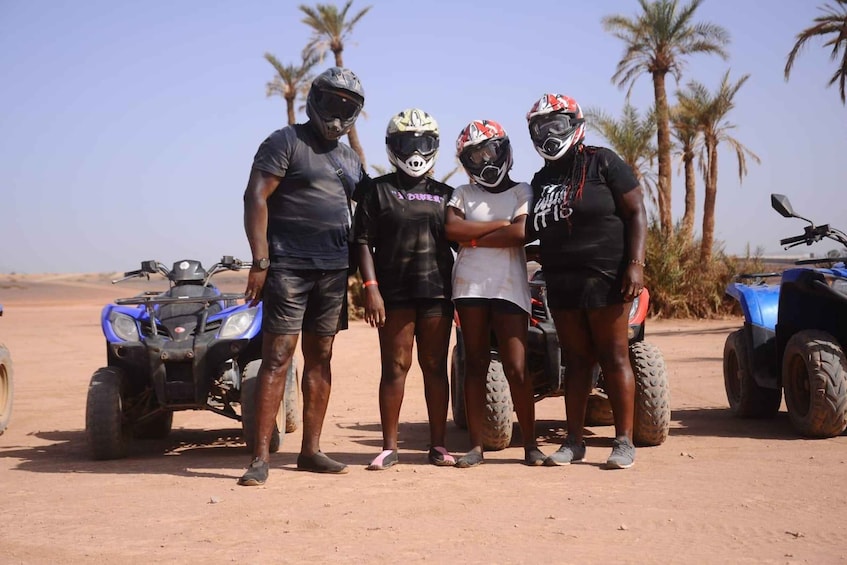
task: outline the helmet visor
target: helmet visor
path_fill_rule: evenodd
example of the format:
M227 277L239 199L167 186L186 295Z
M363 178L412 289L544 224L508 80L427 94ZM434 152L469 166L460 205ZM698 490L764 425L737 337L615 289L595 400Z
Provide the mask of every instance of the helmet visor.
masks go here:
M533 141L542 142L552 136L564 136L568 134L578 125L585 120L579 119L572 119L568 114L562 113L554 113L536 117L529 124L530 135Z
M321 118L328 120L338 118L343 122L355 118L361 109L361 104L351 96L346 96L338 92L317 89L314 94L315 108Z
M386 137L386 143L388 147L395 155L408 156L416 152L423 156L428 156L435 152L439 146L439 138L430 134L423 134L416 132L403 132Z
M488 163L492 163L496 161L498 157L502 152L503 147L507 142L503 139L494 139L469 148L462 152L462 159L473 167L480 167Z

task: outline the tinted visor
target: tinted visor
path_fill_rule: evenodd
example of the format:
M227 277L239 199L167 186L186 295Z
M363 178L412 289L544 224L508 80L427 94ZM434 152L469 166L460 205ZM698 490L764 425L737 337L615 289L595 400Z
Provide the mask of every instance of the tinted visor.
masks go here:
M529 126L531 138L536 141L543 141L552 136L564 136L585 120L579 119L572 119L568 114L562 113L555 113L537 117L532 120Z
M361 104L354 98L337 92L317 89L314 93L314 98L315 108L318 113L323 119L330 120L334 118L338 118L343 122L352 119L356 117L361 108Z
M463 152L462 157L464 161L475 167L479 167L486 164L495 162L508 142L506 139L493 139L485 142L481 144L467 149Z
M395 155L408 156L416 152L423 156L427 156L435 152L439 146L439 138L433 135L414 132L402 132L386 137L386 143L389 148Z

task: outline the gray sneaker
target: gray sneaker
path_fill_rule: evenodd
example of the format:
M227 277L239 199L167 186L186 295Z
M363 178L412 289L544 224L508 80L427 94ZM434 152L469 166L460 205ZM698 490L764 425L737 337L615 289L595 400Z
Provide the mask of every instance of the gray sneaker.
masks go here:
M626 469L633 466L635 457L635 448L631 441L626 436L622 436L613 440L613 448L611 453L606 462L606 469Z
M545 459L544 466L558 466L567 465L573 462L578 462L584 459L586 451L585 443L572 440L568 435L560 448Z

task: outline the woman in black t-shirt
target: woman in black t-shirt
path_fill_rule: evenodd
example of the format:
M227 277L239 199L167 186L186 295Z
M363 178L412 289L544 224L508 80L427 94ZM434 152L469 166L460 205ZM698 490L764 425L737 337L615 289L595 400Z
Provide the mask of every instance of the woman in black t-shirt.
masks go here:
M546 161L532 180L534 199L526 230L540 242L539 261L543 267L549 304L563 352L567 373L565 396L568 434L561 448L547 458L547 465L562 465L582 460L585 454L583 431L587 402L592 386L593 366L600 363L613 411L616 435L606 468L628 468L634 463L635 451L632 439L635 404L635 383L628 350L628 317L632 301L643 290L646 218L642 191L630 167L610 149L583 145L585 125L581 108L572 98L558 94L544 94L526 115L534 147Z
M429 462L435 465L455 465L455 460L445 447L446 423L449 393L447 358L453 315L451 280L453 253L444 234L445 207L453 188L430 178L438 151L439 135L437 123L429 114L418 109L407 109L392 117L387 128L386 142L389 159L396 168L394 172L374 179L363 190L354 217L354 239L359 245L359 266L363 279L366 321L379 331L382 370L379 391L379 400L384 449L367 468L371 470L383 470L395 465L399 461L397 449L399 415L404 393L406 375L411 367L413 342L417 342L418 360L423 376L430 431Z

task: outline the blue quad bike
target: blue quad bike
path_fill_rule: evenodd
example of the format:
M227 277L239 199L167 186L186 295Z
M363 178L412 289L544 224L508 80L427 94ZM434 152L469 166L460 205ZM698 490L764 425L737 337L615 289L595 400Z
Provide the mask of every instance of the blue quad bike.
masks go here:
M4 433L8 425L11 418L14 390L14 370L12 360L9 351L6 346L0 343L0 436ZM3 308L0 304L0 317L3 313Z
M654 446L662 444L668 436L671 412L669 383L664 359L660 350L644 340L646 319L649 305L649 293L646 288L634 302L629 313L629 350L636 383L636 403L633 439L637 446ZM543 271L539 269L530 276L531 310L527 341L526 375L532 380L535 402L550 397L564 397L567 368L564 363L558 336L547 301L546 286ZM513 403L497 347L496 340L492 332L491 345L491 359L486 378L486 398L484 414L483 443L486 450L500 450L510 446L513 427L512 417ZM462 429L467 429L464 388L465 376L464 360L466 356L459 319L456 315L456 343L451 354L451 367L450 371L452 415L455 424ZM593 388L588 400L585 425L610 425L614 423L612 412L600 367L595 365Z
M739 302L745 318L743 327L728 336L724 348L723 371L726 393L732 414L742 418L771 418L779 411L783 392L790 422L802 436L817 438L834 437L844 432L847 422L847 280L846 256L801 260L782 273L761 273L741 274L727 286L726 293ZM811 245L826 238L841 244L840 254L847 255L847 234L828 225L819 225L795 213L787 197L779 194L771 194L771 205L781 216L808 221L803 234L783 239L779 242L786 249L802 244Z
M262 305L238 304L245 295L224 293L210 282L213 276L224 271L238 271L251 265L227 255L206 271L200 261L187 259L175 262L170 269L156 260L143 261L139 270L131 271L112 283L159 274L170 282L166 290L149 291L129 298L120 298L104 307L101 314L101 326L106 339L107 365L94 371L88 390L86 410L86 434L91 456L96 459L114 459L126 456L131 439L162 439L171 432L174 411L207 410L240 421L246 446L252 450L255 425L257 378L261 357ZM299 382L293 361L287 376L285 397L281 404L270 446L273 453L279 449L284 433L294 431L299 424Z

